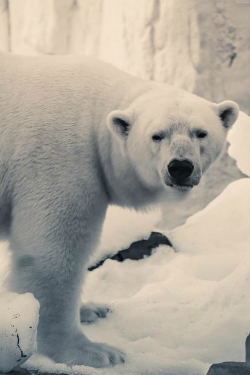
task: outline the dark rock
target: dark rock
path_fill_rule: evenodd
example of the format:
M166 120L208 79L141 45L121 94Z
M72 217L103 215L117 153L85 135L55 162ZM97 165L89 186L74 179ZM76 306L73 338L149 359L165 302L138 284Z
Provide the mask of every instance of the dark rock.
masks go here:
M21 368L16 368L13 370L7 373L7 375L52 375L56 375L56 373L46 373L40 372L37 370L32 370L30 371L24 368L19 367ZM6 375L6 374L0 372L0 375ZM68 374L60 373L60 375L66 375Z
M112 256L108 256L104 259L100 261L95 265L89 267L88 270L91 271L99 267L104 263L106 259L110 259L122 262L127 259L138 260L142 259L146 256L151 256L152 250L161 245L167 245L173 247L171 243L168 238L164 235L160 233L156 232L152 232L148 239L140 240L132 243L129 248L120 251Z
M225 363L214 364L211 366L207 374L208 375L250 375L250 364L245 362L223 362Z
M246 356L246 362L250 362L250 334L249 334L246 340L245 346Z

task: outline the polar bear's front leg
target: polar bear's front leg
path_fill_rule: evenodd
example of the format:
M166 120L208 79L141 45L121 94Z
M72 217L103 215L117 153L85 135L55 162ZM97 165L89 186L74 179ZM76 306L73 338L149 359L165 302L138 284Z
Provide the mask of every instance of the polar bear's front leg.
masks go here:
M91 342L83 333L79 317L79 305L83 270L86 266L88 256L87 249L92 248L95 242L88 231L83 214L76 211L77 207L71 212L62 213L63 201L56 212L54 207L41 201L34 203L26 201L14 207L13 212L12 230L10 244L13 253L12 262L12 267L9 279L10 290L20 293L31 292L40 301L40 314L37 339L38 345L38 351L48 356L57 362L69 365L83 365L97 367L105 367L124 362L124 354L120 350L105 344Z

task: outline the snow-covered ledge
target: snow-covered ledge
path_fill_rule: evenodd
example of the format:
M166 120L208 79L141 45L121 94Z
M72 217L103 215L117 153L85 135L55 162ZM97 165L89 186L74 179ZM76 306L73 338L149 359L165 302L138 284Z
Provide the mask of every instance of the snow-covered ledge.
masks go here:
M240 112L239 118L232 128L229 132L228 136L228 140L230 144L229 150L228 151L231 157L232 157L236 160L238 168L244 173L250 176L250 117L246 114L244 112Z

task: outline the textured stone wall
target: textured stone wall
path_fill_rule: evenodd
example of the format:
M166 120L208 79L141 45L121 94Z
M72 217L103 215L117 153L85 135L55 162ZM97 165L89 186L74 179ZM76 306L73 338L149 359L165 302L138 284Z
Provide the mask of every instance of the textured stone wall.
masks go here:
M213 101L219 101L227 97L239 102L243 110L250 112L250 75L248 71L250 64L250 4L237 3L236 0L80 0L0 0L0 49L29 54L39 53L52 54L90 54L112 63L124 70L143 78L167 82L177 85Z
M0 49L13 52L27 54L88 54L98 57L115 65L124 70L142 78L171 83L215 102L230 99L237 101L243 110L250 114L250 1L240 2L235 0L65 0L0 0ZM193 194L193 205L186 210L187 215L202 207L215 196L231 181L242 176L231 159L226 154L204 179L202 187Z
M10 47L9 42L10 38L9 29L9 20L8 1L6 0L0 0L0 50L5 51L9 51Z

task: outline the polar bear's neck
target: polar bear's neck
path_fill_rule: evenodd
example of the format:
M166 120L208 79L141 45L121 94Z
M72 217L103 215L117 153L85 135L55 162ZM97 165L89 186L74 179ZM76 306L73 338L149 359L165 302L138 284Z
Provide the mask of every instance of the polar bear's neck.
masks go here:
M132 165L130 160L122 153L118 142L114 138L109 131L104 120L98 134L98 139L97 143L99 171L102 178L103 186L110 204L115 204L126 207L131 207L137 209L143 209L149 206L158 203L162 193L162 188L158 189L146 185L141 179Z
M133 80L133 77L128 75L128 81L115 82L116 86L111 87L111 93L109 92L104 96L107 97L110 95L108 105L102 105L97 108L102 113L98 113L99 117L95 125L98 124L95 129L95 137L97 134L97 145L99 164L99 170L102 177L103 185L107 195L109 203L128 207L132 207L136 209L143 209L148 206L158 203L158 199L162 192L162 189L158 189L145 185L137 174L128 158L122 154L119 144L107 128L106 119L110 111L118 109L126 109L137 98L150 89L150 85L142 80L137 79ZM123 87L118 86L123 83ZM117 93L114 95L113 90Z
M131 170L132 167L131 164L126 162L121 159L119 163L114 162L114 160L110 159L109 166L104 168L104 178L106 191L109 199L109 203L119 205L119 206L130 207L136 209L144 209L149 206L157 204L161 196L162 190L155 189L146 185L142 183L140 179L134 170ZM117 153L114 147L113 152L119 159L119 149Z

